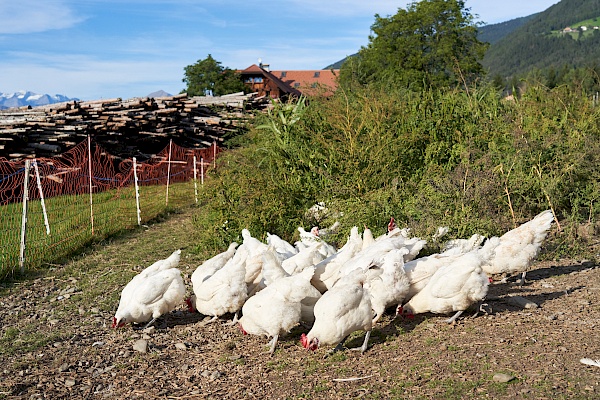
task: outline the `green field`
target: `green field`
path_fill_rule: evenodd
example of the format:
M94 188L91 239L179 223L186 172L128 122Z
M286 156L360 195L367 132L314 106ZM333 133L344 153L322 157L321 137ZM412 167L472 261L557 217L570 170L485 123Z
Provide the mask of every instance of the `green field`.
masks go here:
M118 232L136 227L138 223L134 187L127 187L94 194L91 208L89 194L57 196L45 199L48 228L48 232L41 202L37 200L28 202L25 260L24 267L26 271L34 270L45 264L56 262L76 251L86 244L103 239ZM0 280L20 271L19 266L23 205L19 202L0 207ZM168 206L166 199L166 186L140 186L140 217L142 223L152 220L166 211L194 204L194 183L190 182L173 184L169 186Z

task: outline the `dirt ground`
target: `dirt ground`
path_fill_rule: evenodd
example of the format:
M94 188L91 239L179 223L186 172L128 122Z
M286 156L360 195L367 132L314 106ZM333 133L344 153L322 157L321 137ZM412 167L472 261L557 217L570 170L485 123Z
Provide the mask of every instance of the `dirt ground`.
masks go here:
M70 261L53 267L25 281L5 285L0 291L0 398L19 399L101 399L105 398L176 399L214 398L259 399L321 399L466 398L591 399L600 398L600 368L579 363L582 357L600 360L600 268L591 261L567 260L537 262L527 277L528 282L522 287L514 283L491 285L487 300L489 314L475 316L470 311L454 325L443 323L447 316L419 315L413 320L392 319L388 314L374 328L366 353L343 351L329 356L325 348L310 353L299 344L299 337L307 328L298 327L279 341L274 355L267 354L267 338L242 335L236 326L225 326L226 319L201 327L203 316L188 313L184 305L168 316L166 329L131 330L131 326L114 330L110 327L121 289L133 274L177 248L182 248L181 268L187 278L201 261L190 250L191 233L190 210L122 237L97 245ZM361 345L364 332L356 332L346 343L347 348ZM149 249L144 256L132 250L142 245ZM519 297L534 303L528 308L519 303Z

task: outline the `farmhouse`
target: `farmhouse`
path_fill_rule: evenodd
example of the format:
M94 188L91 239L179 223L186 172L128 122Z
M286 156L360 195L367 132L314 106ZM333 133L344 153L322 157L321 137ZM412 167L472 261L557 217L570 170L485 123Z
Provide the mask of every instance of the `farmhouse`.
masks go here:
M318 94L331 95L337 87L337 78L340 70L283 70L271 71L269 65L260 63L259 65L254 64L240 72L244 83L254 92L261 96L265 96L284 100L290 97L297 97L303 94L308 96L312 96Z

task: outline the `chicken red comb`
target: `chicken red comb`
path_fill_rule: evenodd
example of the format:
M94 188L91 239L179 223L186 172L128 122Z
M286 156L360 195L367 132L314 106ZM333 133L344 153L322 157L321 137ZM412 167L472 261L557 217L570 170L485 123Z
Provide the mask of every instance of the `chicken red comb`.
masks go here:
M388 232L390 232L397 228L394 217L391 217L390 222L388 224Z
M186 303L188 307L188 311L191 313L193 313L195 310L191 300L191 298L187 298L186 300L185 298L185 303Z
M309 343L306 334L302 333L304 334L301 334L301 338L300 339L301 343L304 348L308 349L309 345Z
M241 323L238 323L238 327L243 334L243 335L247 335L248 334L243 327Z
M117 321L116 317L113 317L112 329L113 328L117 328Z

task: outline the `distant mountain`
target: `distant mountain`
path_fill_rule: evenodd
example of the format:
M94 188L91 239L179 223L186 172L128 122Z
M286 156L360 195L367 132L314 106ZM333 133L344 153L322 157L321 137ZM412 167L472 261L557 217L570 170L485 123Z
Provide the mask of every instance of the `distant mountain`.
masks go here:
M534 69L543 70L593 66L600 58L600 0L563 0L540 13L536 14L524 24L499 40L490 47L483 60L483 65L489 72L490 76L499 76L503 78L521 76Z
M323 70L340 69L343 63L349 58L356 56L359 53L356 53L351 55L324 68L323 69Z
M15 108L17 107L28 106L34 107L63 102L80 100L76 98L72 98L59 94L54 95L44 94L38 94L28 91L20 91L15 93L4 93L0 92L0 109Z
M523 17L522 17L499 23L486 25L479 27L478 39L483 42L494 44L500 40L538 15L538 13Z
M158 90L160 91L156 91L149 94L148 95L147 97L153 98L164 97L170 97L173 95L168 93L163 90Z

